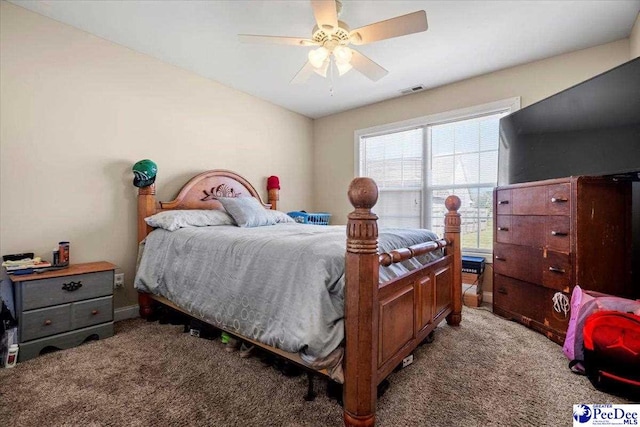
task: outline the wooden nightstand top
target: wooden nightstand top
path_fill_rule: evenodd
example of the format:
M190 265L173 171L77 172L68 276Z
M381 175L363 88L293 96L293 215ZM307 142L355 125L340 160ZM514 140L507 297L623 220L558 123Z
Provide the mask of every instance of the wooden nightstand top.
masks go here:
M25 275L10 275L11 281L15 283L18 282L66 276L105 271L117 269L115 265L105 261L100 261L98 262L76 264L72 264L63 269Z

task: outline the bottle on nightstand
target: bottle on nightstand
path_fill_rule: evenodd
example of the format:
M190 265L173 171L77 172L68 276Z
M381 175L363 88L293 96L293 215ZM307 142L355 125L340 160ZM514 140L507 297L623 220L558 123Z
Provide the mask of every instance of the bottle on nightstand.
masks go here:
M18 356L19 346L16 344L12 344L9 348L5 365L6 368L11 368L15 366L17 361Z

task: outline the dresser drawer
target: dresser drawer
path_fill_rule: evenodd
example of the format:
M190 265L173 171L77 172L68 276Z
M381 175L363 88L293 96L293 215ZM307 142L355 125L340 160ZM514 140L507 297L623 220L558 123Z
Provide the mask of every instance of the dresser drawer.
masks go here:
M549 249L561 252L571 252L571 224L570 217L566 216L547 216L545 222L545 246Z
M516 315L511 317L522 323L528 324L529 320L536 321L539 325L565 334L570 315L568 302L570 296L564 292L562 297L553 299L558 291L552 289L538 286L531 283L495 274L493 300L495 306Z
M511 205L511 189L504 189L502 190L496 190L496 199L495 201L496 205L496 214L512 214Z
M571 197L571 183L564 183L562 184L550 185L546 187L547 189L547 214L552 215L563 215L568 216L570 215Z
M75 275L58 277L46 279L25 281L20 283L22 307L21 310L28 310L98 297L112 294L113 284L113 270ZM65 290L63 287L70 289L77 285L82 285L75 290Z
M541 216L526 216L504 215L498 215L496 218L496 230L495 234L497 242L504 243L511 243L521 245L537 247L543 247L545 242L545 217Z
M533 247L498 243L494 243L494 260L493 267L495 273L519 279L538 283L542 283L542 249Z
M511 190L512 198L512 214L517 215L546 215L546 206L547 188L544 186L533 186L531 187L515 188Z
M71 315L71 323L72 329L80 328L110 321L113 319L113 313L112 296L105 297L78 302L72 304Z
M572 282L572 268L569 254L548 250L545 254L542 264L543 271L542 276L542 282L543 286L568 293Z
M556 215L569 216L571 213L571 182L557 184L533 186L519 187L508 189L500 189L496 191L496 214L531 215Z
M21 342L65 332L71 329L71 304L64 304L58 306L47 308L34 310L22 313L19 324L20 330L20 338Z

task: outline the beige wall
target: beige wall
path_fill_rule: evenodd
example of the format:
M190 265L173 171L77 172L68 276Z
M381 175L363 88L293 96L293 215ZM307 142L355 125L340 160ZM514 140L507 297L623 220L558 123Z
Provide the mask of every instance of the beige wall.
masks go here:
M517 96L521 97L521 108L529 105L629 60L629 38L619 41L495 72L423 92L386 101L315 120L314 125L314 194L315 210L332 212L332 224L346 223L346 216L352 209L346 196L346 189L354 175L354 131L380 125L487 103ZM484 288L485 302L491 302L492 293L492 265L488 264L484 277Z
M179 188L178 183L203 170L221 168L236 170L256 185L265 197L266 176L279 174L283 186L280 207L284 210L310 206L312 202L312 121L305 117L112 43L5 2L0 2L0 122L0 254L31 251L50 259L50 250L61 240L71 240L72 262L106 260L116 264L125 272L126 289L116 292L116 307L122 307L137 302L132 285L136 255L136 193L132 184L131 164L142 158L152 158L159 166L158 193L160 200L172 199Z
M524 107L623 63L629 60L629 38L615 42L495 72L430 90L386 101L315 120L314 125L314 210L331 211L333 224L346 223L346 214L352 210L346 196L346 190L354 174L354 131L375 126L491 102L498 100L519 96Z
M640 13L636 16L636 20L629 38L630 42L630 60L635 58L640 57Z

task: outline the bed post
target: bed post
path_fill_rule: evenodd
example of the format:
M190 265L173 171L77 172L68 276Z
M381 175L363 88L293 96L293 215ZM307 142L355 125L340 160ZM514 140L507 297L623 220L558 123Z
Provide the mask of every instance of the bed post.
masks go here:
M277 210L277 203L279 200L279 189L277 188L271 188L269 189L268 190L268 202L271 206L270 208L273 210Z
M344 397L344 421L346 426L361 427L374 425L377 394L378 304L379 265L377 246L378 231L377 226L377 217L371 210L378 198L378 188L371 178L356 178L351 182L348 192L348 197L355 210L348 215L347 236L346 267L345 329L346 335Z
M279 200L279 192L280 188L279 177L275 176L269 176L267 179L268 201L268 204L271 204L270 209L277 210L277 203Z
M152 184L148 186L138 188L138 203L137 201L138 215L137 223L138 231L138 243L145 239L152 229L152 227L148 226L144 219L156 213L155 184ZM152 305L152 300L149 294L142 292L138 292L139 313L142 318L148 318L153 314Z
M445 205L448 211L445 215L445 231L444 236L451 244L446 247L447 254L453 254L453 258L452 269L453 267L452 311L446 318L448 324L452 326L456 326L460 324L461 320L462 302L462 279L461 240L460 236L461 222L460 215L458 211L461 206L461 201L456 195L450 195L445 201Z

